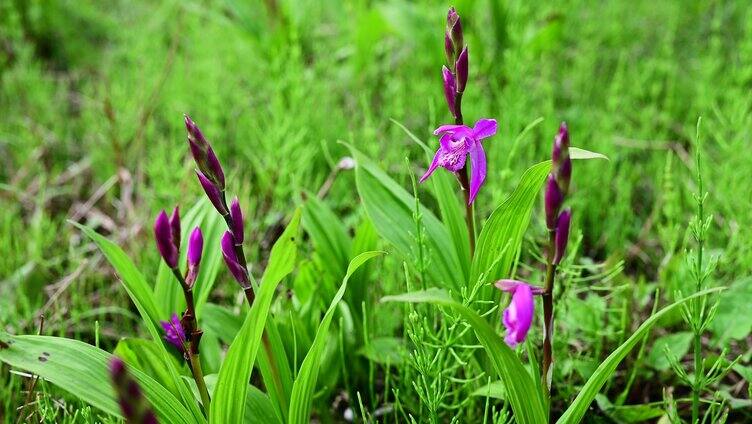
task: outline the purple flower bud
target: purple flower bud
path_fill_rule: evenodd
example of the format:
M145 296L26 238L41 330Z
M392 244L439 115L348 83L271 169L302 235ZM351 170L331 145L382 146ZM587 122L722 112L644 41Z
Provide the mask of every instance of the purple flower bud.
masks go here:
M464 46L463 34L460 17L456 11L454 7L450 7L447 17L447 27L446 31L450 38L453 44L455 51L461 50Z
M553 263L555 265L559 264L565 252L568 241L571 218L571 209L567 208L559 215L556 229L555 240L555 255Z
M449 64L454 64L455 60L455 51L454 46L449 33L445 31L444 43L445 41L445 52L447 60Z
M157 245L159 251L166 264L171 268L176 268L178 261L178 251L173 241L171 224L164 210L156 217L154 228L154 232Z
M184 115L184 119L186 128L188 133L188 138L191 143L196 145L196 146L201 152L205 152L209 146L208 142L203 135L201 131L192 119L188 115Z
M180 352L184 352L186 341L186 335L183 327L177 314L173 313L169 321L159 321L165 333L164 340L176 347Z
M239 245L243 243L244 239L244 225L242 211L240 207L239 202L237 197L235 197L232 202L230 208L230 214L232 223L232 227L231 229L233 236L235 244Z
M189 267L197 267L200 263L202 255L203 243L203 238L201 230L199 227L195 227L190 236L189 241L187 252L187 259Z
M110 377L118 399L123 417L126 422L142 424L157 424L157 419L148 402L142 394L141 390L138 384L128 372L122 359L117 357L113 357L110 362Z
M563 201L563 196L559 188L553 173L550 173L546 182L545 195L544 201L545 205L546 221L548 229L553 231L556 226L557 215Z
M223 170L219 161L211 147L207 148L207 159L208 171L207 175L211 176L214 182L220 190L224 190L225 186L225 178Z
M445 95L448 106L450 111L452 115L456 117L455 105L456 93L456 83L455 78L451 71L445 66L443 66L442 71L444 90Z
M571 179L572 169L572 163L571 158L567 155L566 159L563 161L556 171L556 175L557 183L561 189L562 195L567 195Z
M505 341L509 347L513 348L525 340L528 332L531 326L534 315L534 294L542 293L541 288L534 288L526 283L520 281L508 280L502 280L495 285L502 290L511 293L512 297L510 304L503 312L503 323L507 331Z
M462 50L458 58L456 63L457 83L457 92L464 92L468 77L468 48L465 46Z
M170 218L170 224L173 246L179 251L180 247L181 233L180 216L179 207L176 205Z
M197 176L207 196L218 212L223 216L229 214L223 202L222 192L200 171L196 171Z
M221 240L221 248L224 259L228 269L239 284L245 288L249 286L249 281L244 267L240 264L235 251L235 242L232 234L230 231L226 231Z

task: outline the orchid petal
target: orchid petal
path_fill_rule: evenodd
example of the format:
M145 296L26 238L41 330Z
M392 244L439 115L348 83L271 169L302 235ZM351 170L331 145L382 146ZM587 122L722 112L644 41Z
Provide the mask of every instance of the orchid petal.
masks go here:
M534 314L534 302L532 289L526 284L518 284L515 289L510 303L503 315L503 322L507 330L507 334L504 341L512 348L524 341L531 326Z
M460 129L465 128L467 129L467 127L463 125L447 124L449 125L444 125L440 126L435 130L433 134L436 135L447 132L454 132Z
M471 168L469 204L473 202L485 180L486 176L486 157L482 146L480 143L476 143L469 151L470 154L472 170Z
M425 181L436 169L439 165L439 161L441 156L443 152L443 148L440 147L437 151L435 155L431 164L428 169L420 179L419 182L421 183Z
M497 121L494 119L479 119L472 130L473 139L480 140L484 138L490 137L496 134L497 130Z

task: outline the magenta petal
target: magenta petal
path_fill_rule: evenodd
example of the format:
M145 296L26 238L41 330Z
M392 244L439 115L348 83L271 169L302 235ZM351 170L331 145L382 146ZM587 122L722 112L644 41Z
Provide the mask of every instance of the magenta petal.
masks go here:
M474 146L470 148L471 170L469 203L472 203L477 195L486 177L486 157L481 143L476 142Z
M436 153L431 164L428 169L420 179L419 182L421 183L423 182L435 171L439 164L439 160L441 155L442 155L442 148L439 148Z
M476 140L480 140L484 138L490 137L496 134L497 130L497 121L494 119L479 119L476 123L472 131L473 136Z
M531 291L534 295L539 295L543 293L544 289L540 287L529 284L523 281L507 279L498 280L495 284L495 287L505 292L514 293L515 289L520 285L526 285L530 287Z
M434 135L438 135L442 133L449 132L454 132L461 129L469 129L465 125L461 125L449 124L447 125L442 125L437 128L434 132Z
M442 69L444 91L448 107L453 116L456 116L455 109L455 102L457 91L456 81L454 76L450 70L445 66Z
M504 312L503 322L507 330L507 334L505 338L506 343L512 348L524 341L531 326L534 314L534 304L533 293L530 287L526 284L518 284L514 290L510 304Z

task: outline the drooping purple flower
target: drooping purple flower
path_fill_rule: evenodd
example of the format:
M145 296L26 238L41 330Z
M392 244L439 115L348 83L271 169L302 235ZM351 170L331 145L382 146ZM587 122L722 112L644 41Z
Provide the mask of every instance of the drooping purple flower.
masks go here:
M547 179L546 183L544 203L547 228L552 231L555 230L558 213L560 207L563 201L563 196L557 183L554 174L550 173Z
M185 331L177 314L173 313L169 321L159 321L165 333L164 340L176 347L179 351L184 352L186 341Z
M240 263L235 250L235 242L232 234L230 231L226 231L221 240L221 250L228 269L238 283L244 288L249 286L249 281L244 267Z
M514 348L520 343L524 341L531 326L534 315L534 294L538 294L542 293L542 289L531 286L524 282L511 280L501 280L495 284L500 289L511 294L512 298L510 303L503 313L503 323L507 331L505 341L510 348Z
M230 215L232 223L232 227L231 229L233 236L235 244L242 244L244 240L244 227L243 216L242 211L240 207L238 198L236 196L232 202L230 206Z
M227 215L228 212L223 202L222 193L216 185L211 181L200 171L196 171L197 176L201 185L205 192L207 196L215 208L222 216Z
M559 216L557 222L555 238L555 256L553 262L554 265L558 265L560 262L566 250L568 241L571 218L571 208L566 208Z
M176 268L178 261L178 250L174 243L171 223L166 213L163 209L158 215L155 221L154 227L154 231L157 247L164 261L171 268Z
M454 76L450 70L446 66L442 66L442 70L443 84L445 97L450 111L452 115L456 117L456 96L457 90L456 81Z
M440 137L440 146L436 153L432 162L425 174L421 177L420 182L425 181L435 170L439 165L452 172L458 172L465 166L466 156L470 154L471 168L469 202L473 202L485 180L486 174L486 159L481 140L493 136L497 130L497 122L493 119L479 119L473 128L462 125L443 125L435 130L434 134Z
M140 387L137 382L127 371L124 361L117 357L113 357L110 361L109 367L111 380L116 393L123 417L127 423L150 424L157 424L158 422L155 415L146 399L143 395Z
M468 77L468 49L466 45L460 53L456 62L457 86L457 92L464 92L466 85Z

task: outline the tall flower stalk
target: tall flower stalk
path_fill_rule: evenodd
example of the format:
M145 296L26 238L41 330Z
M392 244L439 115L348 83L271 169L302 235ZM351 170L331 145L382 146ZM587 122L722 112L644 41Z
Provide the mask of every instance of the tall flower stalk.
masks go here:
M552 350L553 340L554 314L553 292L557 267L563 256L567 245L571 220L571 209L561 209L568 191L571 177L572 165L569 153L569 134L566 123L562 123L554 140L552 152L552 169L546 181L544 202L545 206L546 225L548 230L548 248L546 258L546 274L542 297L544 317L544 332L543 353L541 371L542 386L546 399L550 398L551 385L553 368L553 354Z
M454 8L450 8L447 17L447 24L445 32L445 52L449 66L442 66L442 75L445 98L450 112L454 118L454 125L441 125L433 134L440 137L440 146L428 170L420 180L422 182L430 176L437 167L441 166L456 174L465 196L466 213L465 217L472 255L475 249L474 208L473 203L486 178L486 159L481 140L496 135L497 123L492 119L479 119L473 128L464 125L462 110L462 97L467 83L469 66L468 49L465 44L460 17ZM471 168L467 167L467 156L469 155Z
M198 274L203 248L203 238L200 228L196 227L191 233L188 244L187 259L187 270L184 276L178 266L181 227L179 209L177 206L169 218L164 210L157 216L154 227L154 231L157 247L164 261L168 265L183 291L186 308L179 320L175 313L171 320L161 322L166 335L165 339L181 351L189 365L200 395L204 407L208 415L210 407L210 397L204 381L204 377L199 357L199 346L203 331L199 328L196 317L196 312L193 294L193 290Z

